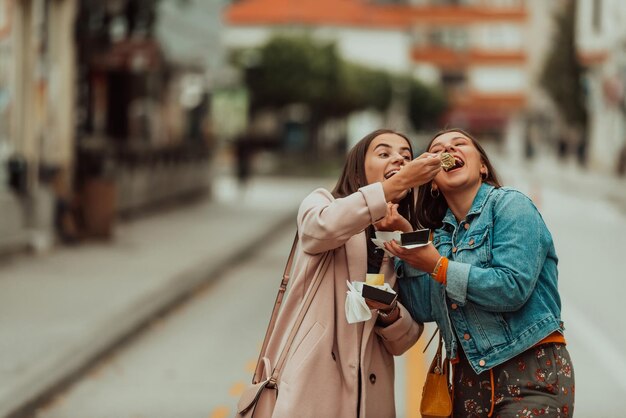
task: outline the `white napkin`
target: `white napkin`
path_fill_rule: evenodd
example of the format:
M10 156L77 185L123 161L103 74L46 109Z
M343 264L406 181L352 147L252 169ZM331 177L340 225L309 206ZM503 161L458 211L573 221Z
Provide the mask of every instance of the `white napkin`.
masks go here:
M375 233L376 237L370 239L376 246L384 251L386 255L391 257L394 255L385 250L384 243L388 241L395 240L399 245L401 241L400 234L401 236L401 232L397 231L376 231Z
M345 312L348 323L352 324L358 322L368 321L372 316L372 312L361 293L364 282L353 282L347 281L348 290L345 305ZM380 286L373 286L378 288L395 294L396 293L390 285L386 282Z
M372 313L370 309L367 305L364 298L361 294L362 282L353 282L347 281L348 288L345 306L346 320L351 324L368 320L372 317Z
M390 253L384 248L384 243L388 241L395 240L399 245L401 242L401 232L397 231L375 231L376 238L371 238L371 240L377 247L381 249L389 256L394 256ZM431 241L426 242L428 243L405 245L400 245L404 248L410 249L420 247L427 245L431 243Z

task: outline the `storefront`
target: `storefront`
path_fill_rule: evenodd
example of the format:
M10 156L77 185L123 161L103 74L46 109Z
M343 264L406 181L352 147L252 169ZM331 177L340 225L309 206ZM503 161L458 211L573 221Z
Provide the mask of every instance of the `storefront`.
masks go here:
M158 9L156 0L104 2L84 0L76 22L77 31L79 90L77 110L80 110L76 143L75 189L83 198L82 214L87 230L106 231L104 219L89 220L95 210L92 206L107 206L111 212L105 217L109 223L115 215L133 215L163 203L196 194L207 193L210 188L209 165L211 150L211 136L208 130L208 97L203 68L172 63L163 52L160 39L155 34ZM190 87L192 79L201 80ZM97 196L98 201L92 202L90 196ZM99 189L98 194L91 191L94 186Z

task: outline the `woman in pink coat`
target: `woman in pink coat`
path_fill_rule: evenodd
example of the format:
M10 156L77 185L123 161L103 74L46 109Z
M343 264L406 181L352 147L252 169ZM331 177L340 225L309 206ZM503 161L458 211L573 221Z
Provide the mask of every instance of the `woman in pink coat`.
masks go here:
M359 417L380 418L395 417L394 390L394 355L401 355L416 342L424 328L412 319L404 307L397 303L392 306L369 304L376 311L370 320L353 324L346 322L345 303L348 289L346 281L364 281L367 272L384 273L387 282L394 287L395 277L392 262L374 249L370 239L376 226L386 230L402 229L398 222L414 222L414 198L412 188L431 181L440 169L440 159L428 153L413 160L410 142L405 136L389 130L378 130L366 136L349 152L342 175L332 193L324 189L317 189L304 199L300 207L297 220L300 241L296 256L291 289L285 301L275 329L268 346L267 354L274 365L303 297L324 254L330 251L331 261L288 355L279 386L278 397L273 416L280 418L352 418Z

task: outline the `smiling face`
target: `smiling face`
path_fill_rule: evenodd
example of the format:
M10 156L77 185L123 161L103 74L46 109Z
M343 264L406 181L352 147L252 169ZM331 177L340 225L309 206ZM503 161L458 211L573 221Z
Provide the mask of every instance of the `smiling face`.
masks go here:
M441 189L444 193L458 188L473 187L477 187L482 182L481 178L488 173L488 169L480 152L471 139L461 132L451 131L440 135L433 140L429 148L429 152L439 154L446 152L452 155L456 161L455 167L447 171L442 170L437 175L434 180L435 185Z
M369 145L365 157L364 166L367 183L370 184L377 182L381 182L395 175L407 162L411 161L412 157L411 149L407 140L399 135L391 133L384 133L374 138Z
M436 134L430 142L427 148L429 152L441 153L445 151L450 153L456 159L463 162L463 166L454 168L447 172L441 170L432 182L423 185L419 187L416 205L416 219L418 223L427 228L436 229L441 227L443 219L449 209L448 198L460 198L464 195L471 195L473 190L477 191L482 182L497 188L501 187L499 179L485 151L477 140L467 133L457 128L453 128ZM481 171L486 173L485 179L481 179ZM441 194L433 191L437 188L441 189Z

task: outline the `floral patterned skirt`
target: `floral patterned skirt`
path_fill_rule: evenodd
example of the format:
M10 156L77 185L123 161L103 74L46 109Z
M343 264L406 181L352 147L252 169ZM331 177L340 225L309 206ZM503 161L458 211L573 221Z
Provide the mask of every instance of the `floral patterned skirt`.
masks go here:
M570 357L565 345L557 343L548 343L530 349L487 372L477 375L473 370L464 356L460 354L460 362L454 366L454 418L494 417L498 418L527 417L557 417L561 418L573 416L575 388L574 373ZM493 413L489 416L493 401Z

